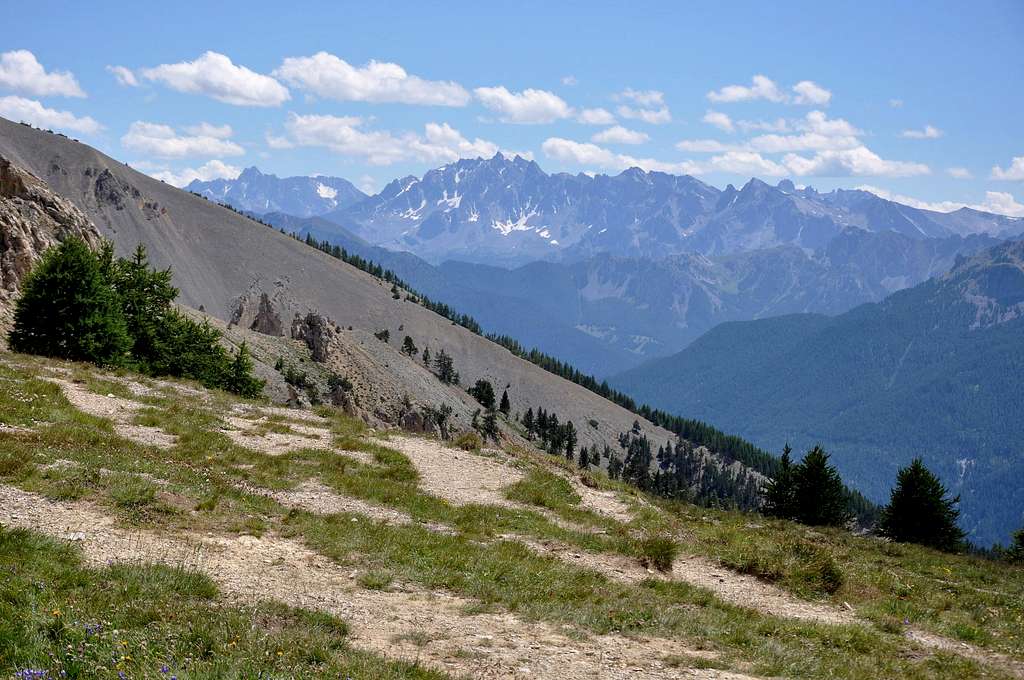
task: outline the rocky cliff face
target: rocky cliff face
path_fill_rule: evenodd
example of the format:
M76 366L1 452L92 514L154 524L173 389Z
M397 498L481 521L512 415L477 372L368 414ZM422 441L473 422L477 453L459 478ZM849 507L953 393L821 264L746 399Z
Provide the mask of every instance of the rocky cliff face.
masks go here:
M0 328L6 329L9 324L14 302L22 281L47 248L72 236L81 238L94 247L100 244L100 235L84 214L70 202L52 192L42 180L0 156Z

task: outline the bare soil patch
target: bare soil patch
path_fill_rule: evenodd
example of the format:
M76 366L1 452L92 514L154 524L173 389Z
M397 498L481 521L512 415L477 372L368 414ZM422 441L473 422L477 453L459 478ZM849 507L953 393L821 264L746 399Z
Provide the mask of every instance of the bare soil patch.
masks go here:
M135 424L131 422L135 414L145 406L141 403L109 394L103 395L92 392L84 384L57 378L47 378L60 386L65 396L75 408L87 414L110 420L116 433L122 437L149 446L155 446L159 448L171 448L176 444L177 438L159 428Z
M227 597L242 602L273 598L294 606L325 610L340 616L351 624L351 642L358 647L473 678L529 677L556 680L582 680L592 678L650 680L674 678L715 678L743 680L749 676L708 669L667 668L661 659L671 655L709 656L673 640L631 638L614 635L592 636L584 640L574 639L558 628L545 623L528 622L508 613L465 614L472 601L444 592L390 592L366 590L356 585L355 574L298 543L277 537L173 536L147 531L129 531L116 526L112 519L91 505L56 503L31 493L0 484L0 523L34 529L78 543L88 563L99 565L127 561L160 562L201 570L214 579Z

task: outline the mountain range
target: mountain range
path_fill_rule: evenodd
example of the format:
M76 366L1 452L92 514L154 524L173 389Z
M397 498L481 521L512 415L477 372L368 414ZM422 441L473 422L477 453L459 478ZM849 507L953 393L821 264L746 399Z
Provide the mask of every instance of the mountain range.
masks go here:
M677 354L645 364L610 380L613 385L655 406L709 420L760 445L776 448L788 440L799 452L821 442L832 454L844 476L876 502L884 502L897 469L919 455L962 500L963 526L980 545L1005 540L1024 520L1024 486L1016 482L1024 475L1024 389L1024 241L1000 244L970 257L960 257L951 271L873 304L866 304L835 317L813 314L788 315L762 320L721 324Z
M238 177L232 180L220 179L209 181L194 180L185 188L210 200L229 204L239 209L261 214L278 211L295 216L308 217L348 207L366 198L365 194L344 178L321 176L279 178L272 174L263 174L255 167L249 167L242 171Z
M693 178L631 168L615 176L544 172L536 162L499 153L489 159L464 159L427 172L420 178L410 176L392 181L379 194L328 210L313 213L310 202L303 213L267 207L279 189L262 196L250 192L252 169L235 180L218 180L213 183L192 183L190 190L256 213L280 212L302 216L320 216L372 244L413 253L433 263L454 260L509 266L539 260L575 261L600 253L656 259L679 254L723 255L788 245L818 253L845 230L855 228L874 233L893 232L913 239L963 237L982 233L1002 238L1024 232L1024 220L963 208L950 214L924 210L893 202L863 190L821 192L783 180L774 187L754 178L738 190L730 184L723 191ZM244 203L234 193L244 187L247 192Z

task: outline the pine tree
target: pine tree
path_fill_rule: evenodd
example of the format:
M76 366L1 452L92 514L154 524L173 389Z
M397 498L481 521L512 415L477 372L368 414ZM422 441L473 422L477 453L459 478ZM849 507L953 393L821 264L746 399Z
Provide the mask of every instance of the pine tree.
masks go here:
M765 486L763 512L767 515L791 520L795 515L795 489L794 472L790 454L792 450L787 442L784 448L780 461L779 470L775 477Z
M894 541L916 543L953 553L963 547L964 532L957 526L959 511L955 506L960 498L946 498L947 490L937 477L926 468L920 458L916 458L909 466L899 470L895 487L892 491L889 504L883 511L878 532Z
M481 427L481 433L485 438L490 438L497 442L498 439L499 430L498 428L496 414L493 410L489 410L484 415Z
M829 455L819 446L815 446L794 469L794 518L802 523L814 526L843 526L850 518L843 485L839 474L835 467L828 463Z
M1009 547L1005 552L1005 558L1012 563L1024 564L1024 526L1012 534L1013 541Z
M120 259L113 261L113 248L108 242L100 253L101 266L108 271L108 279L119 297L128 332L132 340L131 352L137 366L143 372L151 372L151 362L158 361L164 350L161 342L162 330L172 309L171 304L180 292L171 285L172 274L170 269L158 271L149 267L145 246L139 243L131 259Z
M442 349L434 358L436 374L441 381L446 384L459 384L459 374L454 368L454 363L452 358Z
M529 407L522 419L522 424L526 430L528 439L532 440L535 430L536 425L534 419L532 407Z
M495 404L495 395L493 387L489 381L480 378L468 391L483 407L489 411L494 410Z
M410 335L405 335L400 351L410 357L410 358L414 356L418 353L418 349Z
M508 396L507 389L503 391L503 392L498 409L501 412L507 417L509 415L511 408L509 397Z
M118 297L105 276L99 259L80 238L69 238L58 246L49 249L25 279L14 311L14 325L8 339L11 350L74 360L86 361L102 365L119 365L124 363L131 347L131 340Z
M585 447L581 447L579 454L578 461L579 468L583 470L587 470L591 464L591 460L588 451L587 447L583 446Z
M253 365L247 345L243 340L232 361L227 386L228 390L243 396L253 398L259 396L264 386L264 381L256 378L252 375Z
M430 360L431 356L430 352L429 347L425 347L423 351L422 356L423 362L425 366L430 367Z
M565 455L568 460L571 461L575 458L575 449L577 442L577 433L573 423L571 421L567 421L563 428L563 436Z

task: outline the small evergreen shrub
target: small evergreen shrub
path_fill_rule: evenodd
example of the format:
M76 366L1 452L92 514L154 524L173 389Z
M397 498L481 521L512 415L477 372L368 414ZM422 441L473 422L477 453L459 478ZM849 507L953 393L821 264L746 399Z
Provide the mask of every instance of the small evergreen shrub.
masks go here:
M483 443L481 437L475 432L468 431L462 433L454 440L454 444L456 447L465 451L479 451L482 447Z

